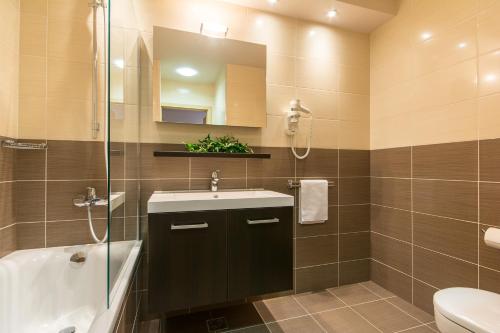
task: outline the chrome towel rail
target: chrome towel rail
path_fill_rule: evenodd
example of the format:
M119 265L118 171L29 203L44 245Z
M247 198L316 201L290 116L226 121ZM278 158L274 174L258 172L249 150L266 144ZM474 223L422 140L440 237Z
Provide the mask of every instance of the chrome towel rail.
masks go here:
M300 181L294 181L290 179L289 179L287 183L289 185L287 185L289 189L300 188ZM336 185L334 181L328 181L328 187L335 187Z
M9 140L2 140L0 145L4 148L14 149L29 150L38 150L47 149L48 147L49 146L45 143L36 143L20 142L13 140L7 139Z

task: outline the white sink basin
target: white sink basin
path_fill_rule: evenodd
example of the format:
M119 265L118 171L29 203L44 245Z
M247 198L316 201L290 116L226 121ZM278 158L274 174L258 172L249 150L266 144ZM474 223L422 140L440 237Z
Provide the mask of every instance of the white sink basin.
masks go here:
M162 192L160 191L154 192L148 201L148 213L176 212L187 211L217 210L232 209L270 207L294 206L294 196L271 191L261 190L242 190L240 191L200 192Z

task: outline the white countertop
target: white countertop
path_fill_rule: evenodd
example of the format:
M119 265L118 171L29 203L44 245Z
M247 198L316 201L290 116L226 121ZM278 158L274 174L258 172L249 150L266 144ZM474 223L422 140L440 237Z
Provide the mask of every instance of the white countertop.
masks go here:
M240 190L236 191L226 191L210 192L206 191L180 192L164 192L160 191L154 192L148 201L148 213L176 212L233 209L256 208L277 207L294 206L294 198L293 196L277 192L264 190Z

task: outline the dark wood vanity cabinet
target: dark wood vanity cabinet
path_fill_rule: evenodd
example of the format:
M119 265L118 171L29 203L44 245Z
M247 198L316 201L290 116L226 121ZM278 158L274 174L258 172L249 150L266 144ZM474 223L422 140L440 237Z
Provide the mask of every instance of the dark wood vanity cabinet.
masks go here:
M266 208L233 210L229 211L228 236L228 300L236 300L259 295L293 289L293 271L292 208L286 207L282 208Z
M166 312L225 302L227 298L227 249L226 245L227 231L227 215L225 211L206 211L202 212L170 213L150 214L148 223L149 247L149 308L151 312Z
M266 208L149 214L148 222L149 290L149 311L156 313L169 312L238 300L267 293L289 290L293 289L293 274L292 207L281 207L277 208Z

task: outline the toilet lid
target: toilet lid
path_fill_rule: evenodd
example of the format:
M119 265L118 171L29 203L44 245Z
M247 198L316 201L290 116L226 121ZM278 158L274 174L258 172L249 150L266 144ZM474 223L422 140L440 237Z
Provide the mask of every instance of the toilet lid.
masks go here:
M434 304L435 310L451 321L475 333L500 333L500 295L495 293L477 289L467 288L449 288L438 291L434 295Z

